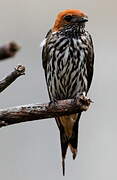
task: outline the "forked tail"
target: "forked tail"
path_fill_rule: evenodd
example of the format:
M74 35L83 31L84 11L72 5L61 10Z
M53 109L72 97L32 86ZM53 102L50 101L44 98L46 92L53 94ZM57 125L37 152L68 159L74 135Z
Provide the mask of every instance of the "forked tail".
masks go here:
M79 119L81 115L80 113L77 119L74 124L73 128L72 135L71 137L67 137L66 135L63 127L61 128L60 133L61 148L62 158L62 162L63 176L65 175L65 159L67 151L68 146L69 146L71 151L73 155L73 159L75 159L77 154L78 138L78 131Z

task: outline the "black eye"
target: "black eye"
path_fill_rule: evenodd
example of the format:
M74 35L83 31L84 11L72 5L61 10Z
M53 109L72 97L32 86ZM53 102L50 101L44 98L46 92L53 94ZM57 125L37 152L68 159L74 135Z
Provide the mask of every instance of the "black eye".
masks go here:
M68 15L63 18L68 22L70 22L72 19L72 15Z

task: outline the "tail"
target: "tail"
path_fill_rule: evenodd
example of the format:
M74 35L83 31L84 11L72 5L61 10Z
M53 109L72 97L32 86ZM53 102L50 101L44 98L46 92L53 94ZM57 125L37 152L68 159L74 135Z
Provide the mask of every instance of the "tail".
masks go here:
M78 133L79 125L79 121L81 114L82 113L78 114L78 117L75 123L74 124L73 128L72 135L69 141L69 146L71 151L73 155L73 160L75 160L77 153L77 151L78 147L77 149L78 145Z
M78 114L77 119L74 124L72 134L73 135L69 138L66 134L64 128L62 125L61 123L60 125L60 120L59 122L57 118L56 120L57 120L58 127L59 125L60 133L61 149L62 157L62 162L63 176L65 176L65 159L67 151L68 146L69 146L71 151L73 155L73 159L75 159L77 154L78 138L78 131L79 121L81 114L82 113Z
M66 133L61 131L60 134L61 146L62 160L62 166L63 172L63 176L65 176L65 159L67 150L69 143L67 136L64 134Z

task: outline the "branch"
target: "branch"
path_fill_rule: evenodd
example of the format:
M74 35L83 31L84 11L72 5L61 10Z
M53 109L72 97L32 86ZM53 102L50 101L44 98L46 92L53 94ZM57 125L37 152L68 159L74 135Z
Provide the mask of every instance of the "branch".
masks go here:
M72 114L80 112L85 111L89 108L90 104L92 101L83 96L81 96L81 97L75 100L71 99L65 100L60 100L56 102L58 103L53 104L47 103L49 104L38 104L26 105L0 110L0 127L6 126L10 125L24 122L29 121L31 121L43 119L57 117L59 116Z
M11 42L7 44L0 47L0 60L2 60L15 56L18 51L20 50L20 46L15 42Z
M15 78L19 78L18 77L25 74L25 67L22 65L18 65L12 73L7 76L7 77L0 81L0 93L5 89L13 82L17 79Z

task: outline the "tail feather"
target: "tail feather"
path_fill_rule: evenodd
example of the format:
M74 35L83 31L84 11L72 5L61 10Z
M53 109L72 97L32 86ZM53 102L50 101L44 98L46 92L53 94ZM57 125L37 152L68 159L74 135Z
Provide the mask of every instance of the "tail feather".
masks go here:
M68 145L68 139L64 132L60 132L61 146L62 160L62 166L63 172L63 176L65 176L65 159L67 151Z
M62 163L63 175L64 177L65 175L65 159L63 157Z
M77 154L78 138L78 129L79 121L81 114L82 113L79 113L77 119L74 124L73 128L72 135L71 137L68 137L65 133L64 127L62 125L59 120L59 118L56 118L56 121L60 131L60 135L61 147L62 158L62 162L63 176L65 176L65 159L67 151L68 146L69 146L71 151L73 155L73 159L75 159Z
M69 141L69 143L70 149L73 155L73 159L75 159L77 154L78 139L78 133L79 125L79 121L81 114L80 112L78 116L78 117L75 123L74 124L72 135Z
M69 146L73 156L73 159L74 161L77 155L77 148L73 148L73 147L70 143Z

